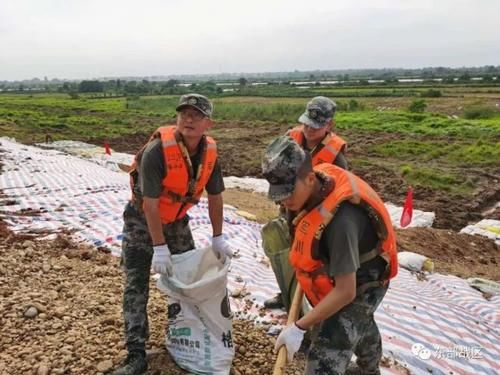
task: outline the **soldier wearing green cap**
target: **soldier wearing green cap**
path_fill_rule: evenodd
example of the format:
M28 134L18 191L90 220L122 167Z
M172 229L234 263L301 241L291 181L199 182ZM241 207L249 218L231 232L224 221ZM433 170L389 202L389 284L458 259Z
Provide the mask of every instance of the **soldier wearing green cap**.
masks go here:
M313 166L323 163L328 163L336 165L344 169L349 169L345 155L347 145L345 141L332 131L335 125L336 103L327 97L322 96L318 96L311 99L307 104L305 112L298 119L300 125L289 131L287 135L294 139L304 150L310 152ZM280 293L264 302L264 306L270 308L288 308L291 302L296 283L293 277L293 273L288 264L283 261L283 257L280 253L282 249L272 249L264 246L265 253L270 259L273 270L277 277L280 289ZM270 223L270 225L263 230L268 232L275 228L280 227L276 221ZM280 226L285 226L283 219L274 219L282 222ZM282 208L281 212L284 217L286 214Z
M305 374L345 374L353 355L357 357L356 363L362 374L379 374L379 364L382 354L381 337L373 315L386 293L390 279L397 274L397 256L396 241L389 213L377 193L363 180L351 173L334 165L323 163L313 167L310 155L288 136L278 138L267 147L262 162L262 171L269 184L269 199L280 202L292 215L290 221L292 244L289 254L289 261L312 309L294 323L284 328L276 340L275 350L286 344L289 362L302 344L306 331L316 327L308 353Z
M213 105L207 97L193 93L181 96L177 108L177 126L167 126L159 128L136 156L131 172L132 198L125 207L122 249L122 263L125 275L125 285L123 297L123 309L125 328L125 337L128 355L123 364L112 373L116 375L133 375L144 374L147 370L145 344L149 334L147 307L149 292L150 269L157 273L173 275L171 255L185 252L195 247L189 224L187 210L198 202L205 189L208 196L208 209L213 231L212 248L219 258L232 257L232 251L222 236L223 210L222 194L224 187L221 169L218 161L215 141L204 134L213 124L211 117L213 110Z

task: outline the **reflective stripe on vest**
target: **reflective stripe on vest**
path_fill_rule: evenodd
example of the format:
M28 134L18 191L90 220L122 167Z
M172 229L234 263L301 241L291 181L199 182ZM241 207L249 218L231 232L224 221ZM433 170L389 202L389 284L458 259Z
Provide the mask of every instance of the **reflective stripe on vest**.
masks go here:
M396 276L398 267L397 258L396 240L390 216L383 202L375 191L363 180L349 172L330 164L322 164L314 167L314 171L334 180L334 190L324 199L322 203L310 211L297 222L295 228L295 235L289 256L290 264L295 268L297 278L313 307L332 290L334 285L327 273L327 269L322 261L317 260L312 257L312 249L318 245L323 231L335 215L340 204L345 201L362 206L368 213L376 229L379 240L380 252L372 250L373 257L380 253L389 263L389 272L386 276L386 280ZM335 258L329 261L335 262Z
M205 136L206 142L198 170L197 176L190 175L190 162L183 153L175 137L176 126L160 127L157 131L160 134L163 151L166 175L162 182L163 190L159 199L159 205L161 220L163 224L170 223L185 216L187 210L198 202L209 179L214 168L217 155L217 150L215 142L211 137Z
M324 138L322 142L323 146L316 153L315 149L311 154L313 167L322 163L328 163L333 164L339 152L341 152L346 148L347 144L342 138L332 132ZM298 144L302 146L304 141L303 129L303 125L296 127L287 134L294 139Z

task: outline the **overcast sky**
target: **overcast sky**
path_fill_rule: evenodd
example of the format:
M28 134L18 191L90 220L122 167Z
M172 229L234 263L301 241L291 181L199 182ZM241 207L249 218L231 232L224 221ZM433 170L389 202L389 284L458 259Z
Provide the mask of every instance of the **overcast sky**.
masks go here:
M306 1L284 0L119 0L0 0L0 80L14 80L38 77L79 79L109 76L143 76L181 74L363 68L444 66L458 67L500 64L500 0L322 0Z

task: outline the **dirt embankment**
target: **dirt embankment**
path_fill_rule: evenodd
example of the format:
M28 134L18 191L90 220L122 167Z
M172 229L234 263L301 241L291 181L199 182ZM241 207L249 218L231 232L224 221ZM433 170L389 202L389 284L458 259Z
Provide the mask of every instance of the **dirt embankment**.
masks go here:
M410 228L402 230L397 230L398 251L412 251L426 256L432 259L435 264L435 272L443 274L451 274L464 278L475 277L479 277L497 281L500 281L500 247L491 240L484 237L458 233L448 230L429 228Z
M436 218L432 227L443 229L451 229L458 231L467 225L479 221L484 218L500 220L500 209L492 209L500 200L500 168L492 166L479 168L465 165L461 166L439 165L445 170L468 181L474 181L474 191L470 194L457 194L446 191L419 186L414 188L414 208L425 211L432 211L436 213ZM367 151L371 146L378 145L397 140L412 140L408 135L388 133L364 133L360 134L352 131L346 131L349 141L348 158L369 160L374 166L368 166L353 164L352 171L369 182L385 201L389 201L399 205L403 204L409 184L395 167L397 161L389 158L383 158ZM428 141L444 141L450 143L456 142L452 137L424 137ZM428 167L429 162L424 162L416 158L411 161L422 167Z

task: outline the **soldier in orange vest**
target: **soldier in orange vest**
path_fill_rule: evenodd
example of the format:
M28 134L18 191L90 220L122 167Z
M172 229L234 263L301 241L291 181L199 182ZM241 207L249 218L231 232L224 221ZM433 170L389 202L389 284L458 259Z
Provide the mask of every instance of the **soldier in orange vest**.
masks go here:
M310 152L313 166L323 163L328 163L336 165L344 169L348 169L347 161L345 155L347 144L342 138L333 132L335 125L335 121L336 103L326 97L318 96L312 99L307 103L306 110L299 118L300 125L290 130L287 134L291 137L305 150Z
M396 240L389 214L378 194L363 180L351 173L330 164L320 164L313 168L310 155L289 137L284 136L275 140L266 150L262 164L263 174L270 183L269 198L282 203L293 214L293 237L289 260L306 297L313 308L293 324L283 329L276 341L276 349L286 344L289 361L301 345L305 332L315 326L319 326L317 336L312 339L305 370L305 374L345 374L354 353L357 358L357 365L363 374L379 374L379 364L382 354L381 337L374 318L374 313L386 293L390 279L397 274L397 259Z
M178 254L195 248L188 221L187 210L198 202L204 190L208 192L208 209L213 230L212 247L215 253L220 257L232 256L232 252L222 235L223 213L223 202L221 193L225 190L221 170L217 157L216 145L213 139L205 135L205 131L214 124L211 118L213 106L209 99L199 94L188 94L182 96L176 109L178 114L176 126L167 126L159 128L137 155L130 176L132 193L132 197L125 207L122 252L122 262L126 277L123 300L125 335L128 355L124 362L113 374L118 375L134 375L146 373L147 369L145 343L149 334L148 327L147 305L149 294L150 267L155 273L172 274L172 265L171 254Z
M323 163L329 163L340 167L347 170L348 166L345 154L347 143L339 136L332 131L335 125L335 121L336 103L326 97L318 96L311 99L307 104L305 112L298 119L300 125L288 131L287 134L295 140L302 148L310 153L313 166ZM272 298L265 301L264 306L270 308L280 308L285 307L288 309L293 292L295 281L282 280L278 278L278 282L281 292ZM289 274L288 269L289 265L280 263L279 268L283 274ZM273 255L265 249L268 257L272 259ZM280 271L275 269L275 274ZM284 210L281 210L283 215L285 214Z

